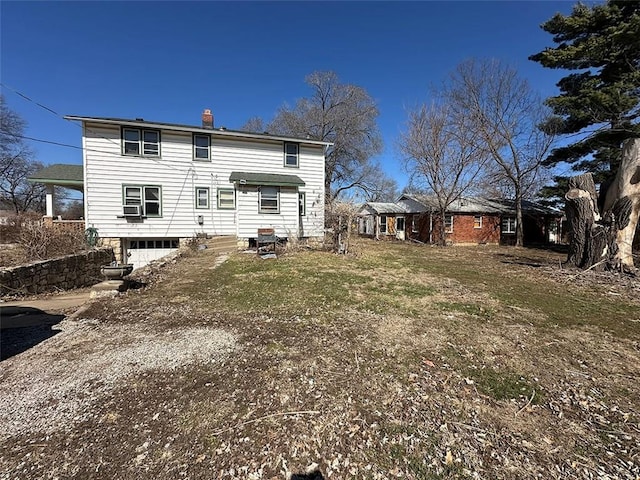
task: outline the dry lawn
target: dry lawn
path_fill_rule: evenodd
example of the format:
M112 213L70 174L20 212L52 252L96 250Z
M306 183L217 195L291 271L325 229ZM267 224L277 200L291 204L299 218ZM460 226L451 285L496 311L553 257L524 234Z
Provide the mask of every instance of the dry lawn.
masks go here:
M425 479L452 478L515 479L532 478L639 479L640 467L640 287L637 280L561 269L562 255L542 250L488 247L436 248L403 244L360 241L351 257L315 251L298 251L269 261L237 253L216 269L211 251L200 251L147 278L148 287L93 304L69 331L0 364L0 394L24 403L26 396L41 395L12 422L6 401L0 408L0 467L0 478L208 479L219 478L283 478L316 462L325 478L392 478ZM100 361L119 351L128 352L124 360ZM42 384L37 390L23 381L30 374ZM42 375L48 361L53 374ZM223 351L213 344L224 339Z

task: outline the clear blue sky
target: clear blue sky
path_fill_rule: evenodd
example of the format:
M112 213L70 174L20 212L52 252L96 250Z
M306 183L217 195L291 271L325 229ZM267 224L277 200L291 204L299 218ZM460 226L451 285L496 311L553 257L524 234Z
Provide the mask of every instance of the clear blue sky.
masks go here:
M557 93L555 85L564 72L544 69L526 58L552 44L551 36L538 27L557 12L570 13L574 1L436 2L257 2L0 2L0 6L1 38L1 82L61 114L133 118L198 125L203 107L212 109L217 127L237 128L254 115L269 121L284 102L292 103L309 93L303 77L316 70L334 70L343 82L363 86L380 105L379 125L385 142L385 152L377 159L402 188L406 182L393 146L405 120L405 108L429 99L429 86L440 83L457 64L471 57L501 59L513 66L545 97ZM81 129L18 96L8 88L2 88L7 104L28 122L27 136L81 146ZM42 163L81 163L81 150L31 142Z

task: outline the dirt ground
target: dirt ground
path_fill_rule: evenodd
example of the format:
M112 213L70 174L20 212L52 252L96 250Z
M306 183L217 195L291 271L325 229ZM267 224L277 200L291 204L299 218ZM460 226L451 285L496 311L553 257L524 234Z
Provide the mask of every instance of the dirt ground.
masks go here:
M635 278L562 269L563 255L545 250L489 247L440 248L360 240L349 257L309 250L289 252L272 261L238 253L217 267L213 252L201 250L136 280L147 285L116 298L96 300L82 314L55 325L59 333L27 351L0 362L0 478L208 479L213 478L282 479L317 463L323 478L343 479L532 478L639 479L640 470L640 286Z

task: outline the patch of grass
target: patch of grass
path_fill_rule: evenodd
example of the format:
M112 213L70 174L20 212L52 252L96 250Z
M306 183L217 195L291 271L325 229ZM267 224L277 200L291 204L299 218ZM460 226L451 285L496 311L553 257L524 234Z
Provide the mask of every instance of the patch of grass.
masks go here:
M537 391L531 403L539 404L543 402L543 395L540 388L531 384L525 376L516 373L505 371L500 371L487 367L488 368L474 369L469 368L465 369L465 374L473 379L478 389L485 394L497 400L504 400L517 399L523 397L527 398L531 396L532 392Z
M274 261L265 261L254 257L234 256L218 268L204 276L201 284L192 286L194 294L205 289L208 294L208 302L235 312L296 313L303 313L310 308L333 308L348 304L354 290L371 281L370 277L351 271L348 265L337 265L330 256L321 252L312 252L297 258L280 258Z
M563 285L518 264L506 264L496 261L496 257L503 255L506 250L511 251L509 247L496 247L492 250L473 247L419 248L392 244L384 247L395 250L414 271L455 280L469 289L482 291L504 304L526 309L537 315L536 326L547 328L556 326L567 328L578 326L597 326L619 337L626 337L640 334L640 323L628 321L638 318L638 307L622 298L611 299L585 289L574 289L569 285ZM516 316L514 320L528 322L531 320Z
M471 303L453 302L437 302L436 305L440 308L445 311L451 311L460 312L468 315L480 317L490 318L494 313L492 309L479 305Z

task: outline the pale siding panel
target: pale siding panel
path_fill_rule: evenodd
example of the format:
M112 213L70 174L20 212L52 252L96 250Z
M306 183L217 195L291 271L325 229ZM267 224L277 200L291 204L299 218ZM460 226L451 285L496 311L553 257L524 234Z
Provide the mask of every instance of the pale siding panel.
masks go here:
M258 227L274 225L279 236L298 235L298 198L296 188L281 187L281 214L259 214L256 187L247 187L247 194L236 193L236 210L217 210L217 188L234 188L228 179L232 171L240 171L297 175L307 184L299 189L307 194L307 215L302 219L304 236L321 236L324 224L324 160L322 147L300 147L300 168L285 168L282 142L222 139L212 138L212 161L193 161L192 134L167 131L161 131L161 158L121 156L120 127L89 124L84 128L86 204L87 224L95 226L102 237L155 237L190 237L200 232L215 235L237 235L242 238L256 237ZM162 218L148 218L139 223L122 218L122 188L123 184L144 185L160 185L162 189ZM210 188L210 209L195 209L195 186ZM203 226L198 224L198 215L203 216Z

